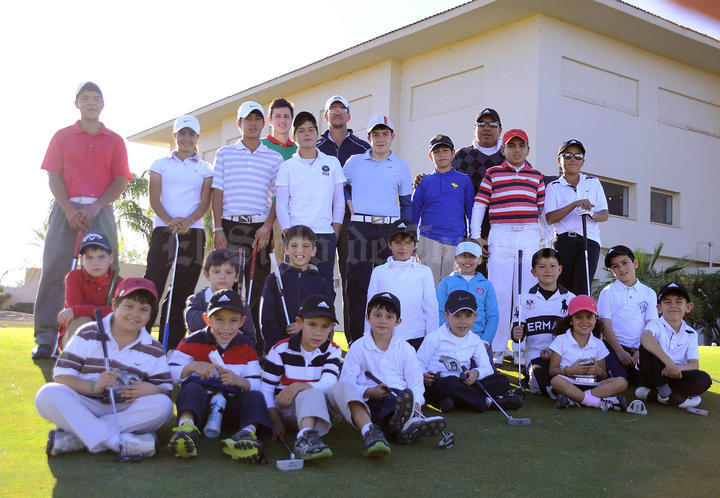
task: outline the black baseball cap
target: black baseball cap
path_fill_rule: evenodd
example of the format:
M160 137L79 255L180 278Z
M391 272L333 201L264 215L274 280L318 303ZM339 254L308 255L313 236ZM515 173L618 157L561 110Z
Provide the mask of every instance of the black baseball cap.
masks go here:
M475 297L470 292L463 290L455 290L448 295L445 306L445 311L453 315L458 312L465 309L472 311L473 313L477 313L477 303Z
M214 293L210 299L207 309L207 315L210 316L217 311L222 309L226 309L237 312L244 315L245 313L245 304L241 296L236 292L231 289L223 289Z
M396 235L400 234L404 234L409 235L416 241L418 240L417 235L417 227L410 221L405 219L395 220L391 225L392 226L388 240L390 240Z
M369 301L367 307L368 311L377 303L382 302L387 304L395 310L397 317L401 317L401 304L399 298L393 294L389 292L382 292L374 295Z
M338 323L335 313L334 304L325 296L317 294L313 294L306 298L299 307L298 314L301 318L306 318L327 317L331 318L333 322Z
M441 145L445 145L454 151L454 145L449 136L438 134L432 138L429 143L429 152L432 152L436 146Z
M491 108L485 108L478 113L476 120L476 122L480 122L482 117L489 116L491 117L501 125L501 122L500 117L496 110L495 110Z
M685 298L690 303L690 297L688 289L681 283L677 282L671 282L664 285L660 290L658 294L658 304L666 295L678 295Z
M579 148L583 154L587 153L583 145L579 140L573 139L569 139L561 144L560 149L559 147L558 155L561 155L567 148L571 146L575 146Z
M604 260L606 268L610 268L611 260L612 258L621 255L626 255L633 261L635 260L635 256L632 250L627 247L623 245L617 245L610 248L607 253Z
M98 233L92 233L92 232L85 235L82 240L79 252L82 255L86 249L90 247L94 247L102 249L106 251L110 254L112 254L112 251L109 240L103 235Z

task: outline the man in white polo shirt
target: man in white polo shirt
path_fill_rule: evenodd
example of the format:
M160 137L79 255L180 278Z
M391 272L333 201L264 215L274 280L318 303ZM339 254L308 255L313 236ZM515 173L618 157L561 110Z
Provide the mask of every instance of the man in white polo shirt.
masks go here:
M258 250L252 294L251 310L254 322L258 323L258 309L263 283L270 270L269 253L272 249L272 227L275 220L275 202L269 203L278 169L283 160L282 155L261 143L260 137L265 124L265 116L262 106L256 102L246 100L238 109L237 120L242 136L235 144L219 148L215 158L212 188L212 206L214 222L214 249L245 250L245 282L249 281L251 255L254 245Z
M346 194L347 205L351 215L348 231L348 278L349 324L345 324L346 336L349 342L362 337L365 323L365 306L370 278L374 267L385 263L390 253L387 242L394 221L412 218L412 185L408 163L393 154L391 146L395 136L393 123L387 115L379 115L370 119L367 126L371 149L363 153L352 156L343 167L348 186Z
M343 187L345 180L342 168L336 157L324 154L316 148L318 133L317 121L311 113L302 110L294 119L292 129L292 138L298 145L298 151L281 165L276 182L276 207L278 221L283 232L295 225L306 225L316 233L317 251L311 262L317 266L318 271L333 289L334 260L338 234L341 227L345 210ZM332 301L335 297L333 290Z

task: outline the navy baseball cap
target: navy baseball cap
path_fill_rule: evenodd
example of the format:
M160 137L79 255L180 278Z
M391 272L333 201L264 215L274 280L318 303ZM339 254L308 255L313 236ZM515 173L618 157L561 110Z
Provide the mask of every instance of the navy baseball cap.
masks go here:
M583 154L587 153L583 145L579 140L573 139L569 139L561 144L560 149L559 147L558 155L562 154L567 148L571 146L575 146L579 148Z
M445 306L445 311L453 315L462 310L469 310L477 314L477 303L475 297L470 292L463 290L455 290L449 294Z
M500 126L501 126L501 122L500 117L496 110L495 110L491 108L485 108L478 113L476 120L476 122L479 122L483 119L480 119L486 116L489 116L496 121L497 121Z
M429 152L432 152L436 146L440 145L444 145L448 147L454 151L454 145L450 137L440 134L435 135L430 141L429 146Z
M401 304L399 298L393 294L389 292L382 292L374 295L369 301L367 307L368 311L372 308L374 304L381 302L387 304L395 310L397 317L401 317Z
M658 294L658 304L666 295L677 295L685 298L689 303L690 297L688 289L681 283L677 282L671 282L664 285L660 290Z
M231 289L223 289L214 293L210 299L207 310L207 315L209 316L218 311L223 309L227 309L245 315L245 305L241 296L236 292Z
M112 254L112 250L108 239L104 235L97 233L92 233L92 232L85 235L82 239L79 253L82 255L87 248L94 247L102 249Z
M625 255L629 257L633 261L635 260L635 256L632 250L627 247L623 245L617 245L610 248L607 253L604 260L606 268L610 268L611 258L621 255Z
M410 220L401 219L392 223L391 227L392 227L389 235L388 240L390 240L396 235L400 234L404 234L409 235L416 241L418 240L417 235L417 227Z
M313 294L306 298L299 307L298 314L301 318L306 318L327 317L331 318L333 322L338 323L335 312L334 304L325 296L317 294Z

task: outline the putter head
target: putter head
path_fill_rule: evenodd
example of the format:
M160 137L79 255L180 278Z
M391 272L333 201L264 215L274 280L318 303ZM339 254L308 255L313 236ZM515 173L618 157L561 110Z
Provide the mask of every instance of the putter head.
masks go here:
M626 411L628 413L643 415L647 415L647 410L645 405L643 401L638 399L635 399L627 406Z
M510 416L507 421L508 425L524 426L531 425L531 419L529 418L518 418Z
M438 442L437 446L441 449L450 449L454 447L454 433L450 432L449 432Z
M131 463L140 462L143 460L143 456L140 454L131 455L125 454L121 452L114 457L114 461L126 463Z
M695 407L689 407L685 409L685 410L690 413L703 416L709 416L709 410Z
M290 471L299 470L304 467L304 460L300 459L293 458L293 459L280 460L276 460L276 466L278 470L285 471Z

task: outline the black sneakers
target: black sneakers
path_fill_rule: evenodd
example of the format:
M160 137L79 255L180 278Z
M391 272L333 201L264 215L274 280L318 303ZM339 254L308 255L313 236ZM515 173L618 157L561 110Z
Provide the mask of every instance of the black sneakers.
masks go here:
M397 393L395 405L395 411L388 423L391 434L398 434L402 431L408 420L412 417L414 409L414 399L412 391L409 389L403 389Z
M368 430L363 437L363 449L364 447L363 455L367 457L379 457L390 453L391 451L390 447L381 429L376 424L370 424Z
M332 451L321 439L318 432L315 430L307 430L302 436L295 441L293 451L298 458L305 460L313 460L332 457Z

